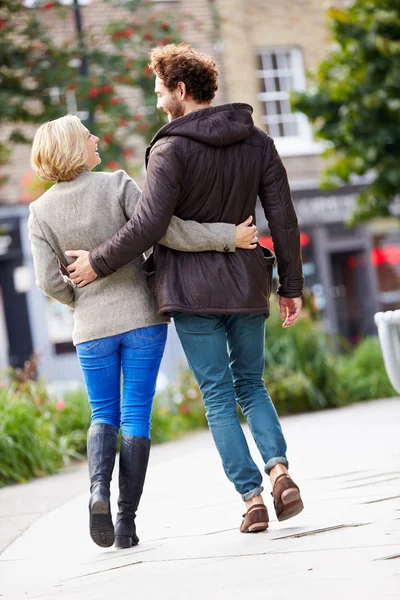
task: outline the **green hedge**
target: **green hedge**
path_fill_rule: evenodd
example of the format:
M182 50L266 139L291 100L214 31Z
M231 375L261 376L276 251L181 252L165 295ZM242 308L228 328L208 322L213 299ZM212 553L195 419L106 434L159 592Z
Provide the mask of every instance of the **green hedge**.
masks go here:
M304 310L302 317L294 326L283 329L277 307L273 306L271 317L267 320L265 350L265 364L264 379L271 397L280 415L290 414L345 405L356 401L395 396L396 394L389 381L385 369L378 339L376 336L366 338L356 347L350 347L345 341L329 335L322 330L321 324L317 319L312 319L309 311Z
M86 453L86 435L90 422L90 407L84 390L64 394L62 398L53 398L48 395L43 381L33 379L31 364L23 371L10 371L7 378L7 383L0 384L0 487L13 482L24 482L34 477L57 472L71 460L84 458ZM197 385L194 383L190 371L181 371L177 382L155 398L152 416L152 443L159 443L176 438L184 432L206 426L203 403Z
M396 395L386 376L378 339L374 337L367 338L354 349L341 342L339 354L338 342L322 331L321 324L305 311L302 319L292 327L283 330L277 307L273 306L272 315L266 324L266 357L264 377L268 391L280 415L291 414L340 406L353 402ZM70 460L84 458L86 451L86 433L90 423L90 409L84 390L65 394L62 398L50 398L42 381L33 378L34 367L32 363L22 372L10 371L3 386L0 382L0 487L9 483L26 481L33 477L57 472ZM152 416L152 443L160 443L176 438L184 432L206 426L205 412L199 390L190 371L182 370L176 382L156 396Z

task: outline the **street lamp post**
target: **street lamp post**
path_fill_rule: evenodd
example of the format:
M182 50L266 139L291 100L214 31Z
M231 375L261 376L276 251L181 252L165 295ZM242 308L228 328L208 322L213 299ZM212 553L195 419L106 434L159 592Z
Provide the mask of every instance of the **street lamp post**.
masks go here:
M91 0L87 0L83 2L78 0L73 0L73 6L75 25L78 39L78 43L80 54L80 59L79 72L82 77L88 77L89 73L89 66L86 54L86 50L84 41L83 32L82 19L80 9L80 4L89 4ZM92 111L88 110L87 113L87 119L81 119L87 121L90 127L92 127L94 123L94 115ZM70 0L68 2L69 5Z

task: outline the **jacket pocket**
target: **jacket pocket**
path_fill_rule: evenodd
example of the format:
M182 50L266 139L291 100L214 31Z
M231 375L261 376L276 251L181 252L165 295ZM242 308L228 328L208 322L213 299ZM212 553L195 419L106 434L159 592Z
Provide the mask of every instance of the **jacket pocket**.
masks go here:
M266 292L268 297L271 295L272 289L272 277L273 267L276 261L276 258L273 252L268 248L261 246L262 251L264 256L263 263L264 261L264 266L266 270L267 280L267 288Z
M263 250L265 264L272 269L276 261L276 258L273 252L268 248L261 246L262 252Z

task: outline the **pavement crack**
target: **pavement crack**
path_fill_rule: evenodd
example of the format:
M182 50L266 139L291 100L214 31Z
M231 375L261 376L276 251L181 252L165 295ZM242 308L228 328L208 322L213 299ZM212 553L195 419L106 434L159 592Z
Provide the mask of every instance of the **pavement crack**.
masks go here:
M388 548L392 546L397 547L397 544L386 544L384 545L372 545L366 546L344 547L319 548L311 550L280 550L276 551L272 550L260 552L221 555L209 555L188 557L186 556L183 557L154 559L136 561L129 563L100 570L94 571L60 581L61 584L67 582L109 572L118 570L126 567L135 566L142 564L151 564L185 562L191 562L203 560L223 560L243 558L250 558L258 556L277 555L317 553L321 552L325 552L349 550L361 550L367 548L375 548L379 547ZM263 532L259 535L265 535ZM393 558L398 557L395 554Z
M372 481L365 483L353 485L341 488L343 490L347 490L371 486L371 485L376 486L382 484L386 484L387 482L399 479L399 476L394 476L396 477L391 477L384 479L380 481Z
M369 472L367 471L355 471L351 472L341 473L338 474L322 476L314 479L314 481L318 481L331 479L340 478L352 475L358 475L362 473Z
M352 528L361 527L366 525L370 525L372 523L360 523L356 524L344 524L318 529L302 532L297 533L273 538L275 540L289 539L305 537L336 530L348 528Z
M387 501L400 498L400 495L395 495L397 496L391 496L389 497L376 499L360 503L363 504L372 504Z
M135 566L143 563L142 559L141 561L136 561L134 562L121 565L114 566L107 569L103 569L80 575L62 580L61 579L61 584L66 582L84 578L87 577L112 571L120 569L131 566Z
M359 481L368 480L385 477L393 475L400 476L400 472L396 471L394 471L390 472L378 473L374 475L370 475L352 479L353 480L349 480L349 484L351 482L355 482Z

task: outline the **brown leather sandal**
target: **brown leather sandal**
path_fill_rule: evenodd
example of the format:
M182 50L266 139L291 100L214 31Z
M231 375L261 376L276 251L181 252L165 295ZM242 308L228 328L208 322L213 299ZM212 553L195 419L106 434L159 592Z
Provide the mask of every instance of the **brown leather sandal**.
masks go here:
M243 533L254 533L264 531L268 528L268 523L269 519L267 509L264 504L254 504L249 508L247 512L243 515L244 519L240 527L240 531Z
M278 521L283 521L291 518L299 514L303 510L304 506L300 495L300 491L297 485L293 481L288 474L285 473L278 476L274 483L272 495L274 500L274 506Z

